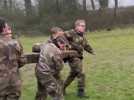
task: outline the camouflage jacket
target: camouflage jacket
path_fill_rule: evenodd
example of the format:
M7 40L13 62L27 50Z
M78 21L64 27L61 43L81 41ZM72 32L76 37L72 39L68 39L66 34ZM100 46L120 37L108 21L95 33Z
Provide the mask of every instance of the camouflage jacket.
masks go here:
M6 38L2 36L0 36L0 77L4 77L5 74L6 76L9 75L13 73L18 73L19 71L18 72L19 66L20 58L23 52L23 49L20 43L16 40L10 38Z
M76 50L82 58L83 55L83 50L84 50L92 54L93 54L93 50L91 46L89 45L85 37L86 36L83 36L79 35L76 31L72 29L73 30L67 31L65 32L65 36L68 40L70 45L71 45L71 48L69 49Z
M45 43L41 45L40 50L41 48L40 54L39 61L37 65L37 70L38 70L44 73L50 73L54 74L60 71L63 67L63 61L61 57L61 53L60 49L56 47L53 43Z

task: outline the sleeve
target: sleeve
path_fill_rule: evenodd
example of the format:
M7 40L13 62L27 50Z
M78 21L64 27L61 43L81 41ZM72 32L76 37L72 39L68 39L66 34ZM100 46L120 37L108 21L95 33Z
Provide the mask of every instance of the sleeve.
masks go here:
M58 54L54 56L53 55L52 60L55 65L56 70L59 71L63 68L64 64L63 66L63 61L60 56L59 54Z
M16 40L17 44L16 42L16 49L18 52L18 53L20 57L23 53L23 47L20 41Z
M38 63L39 57L39 53L30 53L28 54L24 54L22 58L21 56L22 61L24 59L25 60L27 61L23 61L27 64L32 63ZM24 58L23 59L23 57L24 57Z
M66 40L72 41L73 38L71 32L67 31L64 33L64 36L68 39Z
M23 55L23 47L21 43L19 42L21 41L17 41L16 50L17 48L18 54L18 66L19 68L25 65L27 61L26 57Z
M84 36L83 38L83 44L84 50L92 54L94 54L94 52L92 48L88 43L88 42Z
M40 51L40 49L41 43L37 43L33 45L32 48L32 52L34 52L39 53Z
M44 43L41 47L41 50L39 56L38 64L46 69L44 70L47 70L49 72L50 69L47 63L46 64L46 59L49 57L46 56L46 52L44 48L45 48L45 47Z
M62 50L61 57L63 59L74 57L79 57L79 54L74 50L64 50L63 52Z

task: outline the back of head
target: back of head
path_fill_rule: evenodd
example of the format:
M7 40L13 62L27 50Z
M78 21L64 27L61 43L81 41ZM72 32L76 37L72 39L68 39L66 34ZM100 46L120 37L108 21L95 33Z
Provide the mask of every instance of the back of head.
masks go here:
M52 27L50 30L51 33L54 34L58 32L63 31L62 28L58 27Z

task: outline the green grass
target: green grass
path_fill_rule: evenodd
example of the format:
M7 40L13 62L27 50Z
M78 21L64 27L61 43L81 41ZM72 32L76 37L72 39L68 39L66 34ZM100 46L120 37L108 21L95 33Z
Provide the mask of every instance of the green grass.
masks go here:
M86 93L91 97L88 99L80 99L76 97L76 89L77 91L76 85L77 87L76 81L68 87L67 92L67 96L64 98L67 100L134 100L134 29L132 28L127 28L125 29L116 29L112 31L104 31L89 33L87 34L87 38L94 49L96 54L97 55L93 56L85 52L84 67L84 68L86 75ZM23 68L21 69L21 73L23 82L22 91L22 100L34 100L34 98L36 91L36 80L34 74L34 69L35 65L33 64L31 65L27 65ZM33 43L46 40L48 38L46 37L31 37L33 38L28 37L24 37L20 39L24 46L25 52L31 52L31 47ZM65 66L65 68L62 72L66 73L66 75L68 74L68 70L69 70L68 66ZM66 77L62 73L62 77Z

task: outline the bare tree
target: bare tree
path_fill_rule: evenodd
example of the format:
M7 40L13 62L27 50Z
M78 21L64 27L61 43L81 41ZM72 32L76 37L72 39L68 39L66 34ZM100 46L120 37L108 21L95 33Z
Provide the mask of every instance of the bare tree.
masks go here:
M69 9L72 10L76 9L77 7L77 0L64 0L64 5L66 9L67 7L68 11Z
M91 1L92 9L95 10L95 5L94 0L89 0Z
M118 4L118 0L115 0L115 5L114 12L114 16L116 19L117 15Z
M108 4L109 0L99 0L100 8L103 9L108 7Z
M61 0L56 0L56 12L59 13L61 12L60 1Z
M3 0L4 8L4 9L8 9L8 4L7 0Z
M3 6L3 2L4 1L0 0L0 8L4 7Z
M32 4L31 0L24 0L25 4L25 8L26 14L27 16L31 16L33 12L32 11Z
M86 11L87 11L87 7L86 4L87 6L87 1L85 0L83 0L83 10Z
M44 7L44 0L38 0L38 8L39 16L42 17L43 16L43 12L42 14Z
M11 12L13 9L13 0L8 0L9 4L9 8Z

